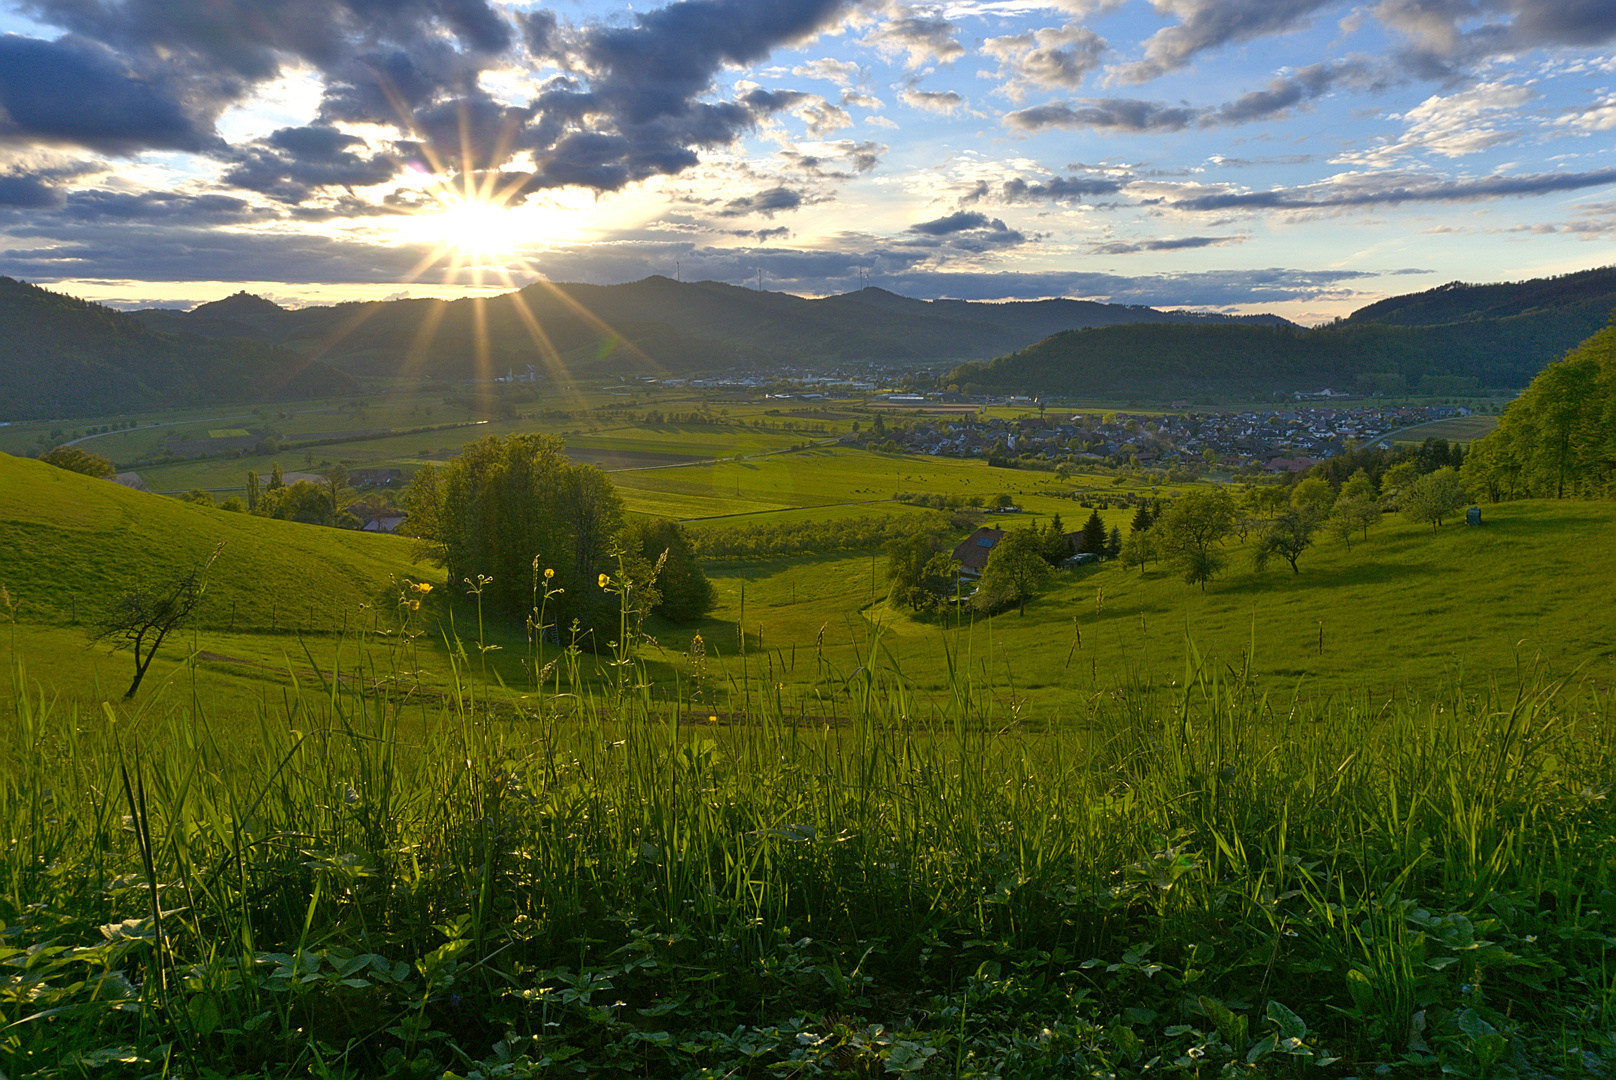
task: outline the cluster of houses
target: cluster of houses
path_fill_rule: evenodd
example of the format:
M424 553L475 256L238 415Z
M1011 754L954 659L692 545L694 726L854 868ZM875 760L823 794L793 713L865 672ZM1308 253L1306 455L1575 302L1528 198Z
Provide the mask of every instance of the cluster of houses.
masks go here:
M1349 440L1360 444L1371 443L1401 429L1449 416L1469 414L1466 408L1448 405L1360 408L1307 407L1282 410L1151 415L1118 412L1006 419L977 416L922 418L877 433L865 431L861 441L892 442L912 452L938 456L978 457L1031 455L1048 460L1077 458L1104 459L1168 467L1191 462L1229 468L1258 468L1276 472L1305 470L1321 459L1343 453Z

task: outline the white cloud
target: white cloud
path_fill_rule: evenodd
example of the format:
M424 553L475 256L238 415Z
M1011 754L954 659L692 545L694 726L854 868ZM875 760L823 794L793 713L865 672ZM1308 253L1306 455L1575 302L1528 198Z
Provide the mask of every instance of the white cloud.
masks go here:
M1335 162L1384 167L1412 154L1427 153L1455 159L1519 140L1526 131L1511 124L1519 119L1518 112L1540 96L1532 87L1490 81L1449 96L1434 95L1399 117L1407 126L1401 137L1366 150L1344 153L1335 158Z

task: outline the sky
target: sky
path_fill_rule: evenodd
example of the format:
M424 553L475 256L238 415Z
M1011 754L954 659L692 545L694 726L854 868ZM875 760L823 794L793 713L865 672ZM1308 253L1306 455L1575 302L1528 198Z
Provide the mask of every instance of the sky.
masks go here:
M191 306L245 289L290 306L387 297L489 295L543 279L611 284L660 274L818 296L873 286L920 298L1012 299L1056 296L1327 321L1380 298L1451 282L1517 280L1616 263L1616 1L1602 0L968 0L683 0L668 4L481 0L0 0L0 273L118 306Z

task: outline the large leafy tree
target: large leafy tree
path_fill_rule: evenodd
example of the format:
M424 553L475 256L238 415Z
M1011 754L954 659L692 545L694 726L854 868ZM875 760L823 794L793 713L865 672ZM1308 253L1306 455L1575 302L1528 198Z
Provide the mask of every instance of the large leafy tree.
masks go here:
M1607 497L1616 492L1616 327L1615 323L1586 340L1562 360L1546 367L1505 411L1497 430L1472 445L1463 463L1463 481L1491 499L1530 497Z
M1444 467L1421 477L1408 487L1399 498L1399 511L1412 520L1431 524L1434 529L1440 526L1444 517L1463 506L1468 498L1458 473L1452 467Z
M1026 602L1034 595L1038 588L1054 571L1043 557L1039 537L1032 527L1009 531L993 549L986 564L974 602L979 610L992 611L1012 603L1017 605L1019 614L1024 615Z
M889 587L888 602L918 611L932 610L952 589L955 583L950 567L957 568L942 538L936 533L921 531L889 541L887 545L888 560L887 577Z
M1187 584L1199 584L1204 591L1206 582L1223 569L1227 561L1220 547L1221 543L1234 529L1236 514L1235 504L1227 489L1220 487L1187 493L1175 500L1165 509L1154 528L1159 551L1184 578Z
M111 478L116 471L110 459L68 446L54 448L43 456L41 460L58 468L98 478Z
M600 574L618 572L612 556L624 522L623 504L606 475L592 466L575 464L563 455L561 440L546 435L521 434L502 439L491 437L466 445L459 457L431 475L428 487L437 489L435 500L424 491L407 499L413 530L437 542L451 582L490 577L481 594L482 603L517 617L533 605L535 559L554 572L549 588L564 590L550 605L561 627L576 617L586 629L606 629L608 600L596 583Z

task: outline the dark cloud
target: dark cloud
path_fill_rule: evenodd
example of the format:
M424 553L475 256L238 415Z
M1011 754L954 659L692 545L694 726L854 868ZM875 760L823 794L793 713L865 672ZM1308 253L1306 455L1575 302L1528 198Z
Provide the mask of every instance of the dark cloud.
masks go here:
M1365 68L1357 62L1336 65L1316 64L1303 68L1290 75L1275 78L1263 90L1251 92L1221 106L1202 120L1206 125L1237 124L1270 118L1327 93L1340 81L1361 79Z
M1453 77L1460 67L1495 56L1548 47L1592 48L1616 41L1616 5L1606 0L1473 0L1380 0L1373 11L1382 22L1403 34L1411 44L1400 56L1406 68L1417 76L1429 78Z
M1011 229L999 218L990 219L986 215L972 211L960 211L944 217L911 225L906 232L945 242L947 246L961 250L977 252L1023 244L1028 239L1021 232Z
M1244 236L1196 237L1154 240L1138 242L1112 242L1095 245L1090 249L1096 254L1119 255L1147 252L1182 250L1241 243L1249 238Z
M1120 192L1125 184L1126 180L1107 177L1067 177L1055 176L1046 181L1030 183L1020 177L1003 182L1000 194L1004 201L1014 203L1042 201L1080 200L1087 197L1114 195Z
M24 174L2 174L0 178L0 207L27 209L58 208L65 203L64 193L41 176Z
M253 219L271 216L255 209L244 200L217 194L192 195L165 191L145 191L137 193L102 190L86 190L69 193L65 201L64 216L70 220L140 225L179 223L190 225L233 224Z
M1060 87L1076 89L1091 71L1098 67L1104 54L1110 50L1108 43L1086 27L1074 23L1061 27L1050 27L1019 34L987 39L983 42L983 52L1000 60L999 77L1004 80L1003 90L1018 103L1028 90Z
M729 201L719 215L725 217L759 214L772 218L775 212L794 211L804 204L805 198L802 192L781 186L777 186L754 194Z
M963 211L930 221L911 225L908 231L931 236L942 236L967 230L986 228L996 226L1001 229L1005 227L1003 221L991 220L981 213Z
M532 183L536 187L578 185L606 191L655 175L679 172L697 162L694 148L726 145L767 116L807 101L807 94L753 90L727 101L703 102L720 68L758 62L780 45L806 39L843 12L846 0L685 0L638 16L630 27L593 26L580 31L570 42L566 60L588 84L548 89L529 103L535 117L521 138L540 165Z
M1328 4L1331 0L1156 0L1156 8L1177 14L1181 22L1156 32L1146 41L1144 59L1135 62L1122 64L1112 69L1113 77L1124 83L1143 83L1185 66L1200 52L1298 28L1316 11Z
M11 34L0 36L0 141L12 141L74 144L110 153L127 153L143 149L200 150L217 141L210 134L211 123L197 120L179 103L172 89L139 76L109 50L92 42L65 38L52 42Z
M1579 173L1551 173L1452 180L1432 180L1404 176L1356 176L1341 182L1250 193L1221 192L1174 200L1169 204L1173 209L1188 211L1262 210L1310 210L1395 205L1411 202L1462 202L1513 196L1532 196L1616 184L1616 167Z
M1009 126L1028 131L1035 131L1050 127L1083 128L1129 132L1170 132L1182 130L1197 122L1204 114L1204 110L1183 106L1170 106L1138 99L1110 98L1086 98L1070 103L1052 103L1010 112L1003 118Z
M386 182L397 172L397 160L387 155L366 156L354 151L367 148L364 141L327 125L278 129L266 139L236 154L237 164L223 175L224 183L266 194L285 203L301 203L319 188L365 186Z

